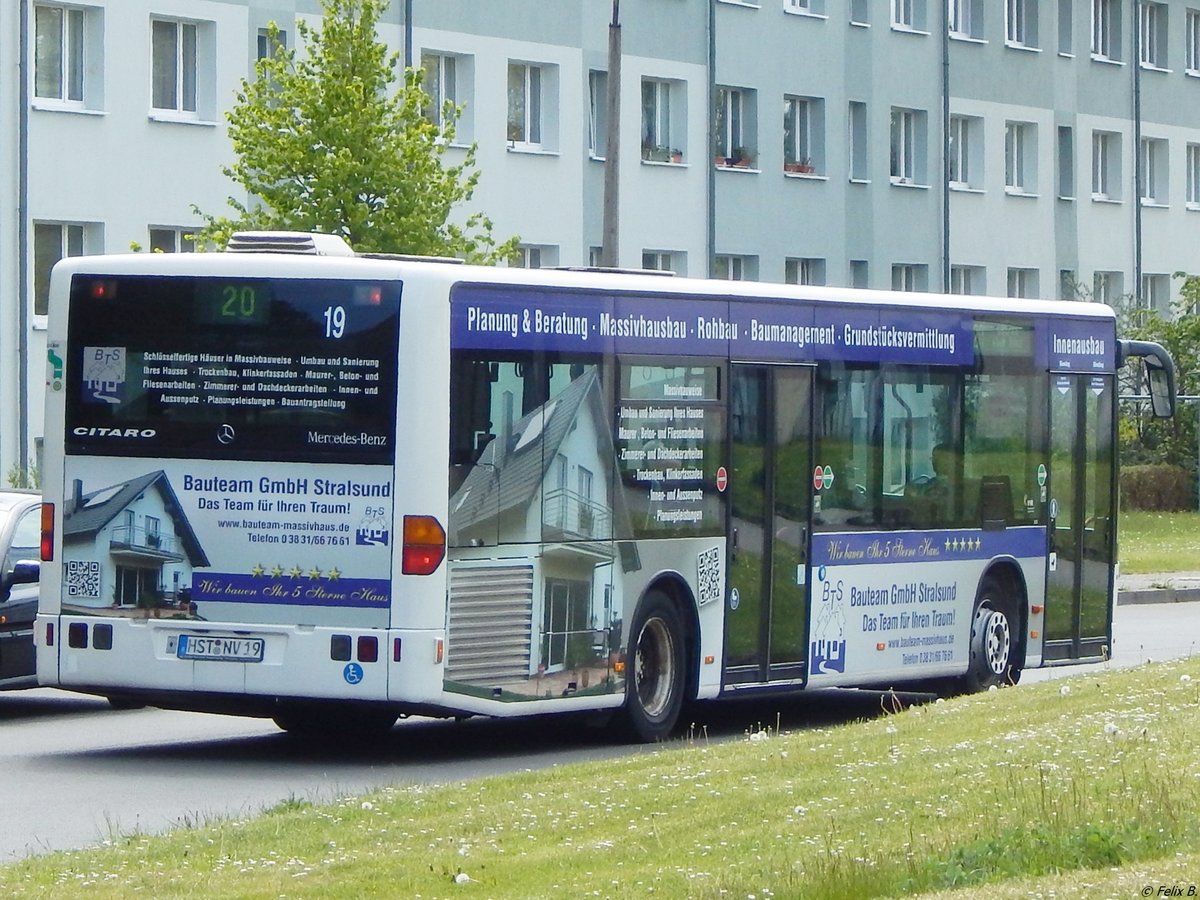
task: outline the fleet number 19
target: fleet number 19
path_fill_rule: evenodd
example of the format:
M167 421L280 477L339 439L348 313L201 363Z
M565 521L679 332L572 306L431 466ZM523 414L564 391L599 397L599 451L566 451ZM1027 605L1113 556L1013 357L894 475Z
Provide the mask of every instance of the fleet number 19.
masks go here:
M328 307L324 310L325 329L325 336L337 339L341 338L344 334L346 322L346 312L344 307L340 306Z

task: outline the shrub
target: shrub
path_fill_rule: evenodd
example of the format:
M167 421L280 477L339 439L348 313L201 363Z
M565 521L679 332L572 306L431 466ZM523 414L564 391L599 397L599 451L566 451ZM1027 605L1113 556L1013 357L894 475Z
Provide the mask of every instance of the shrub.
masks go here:
M1129 466L1122 469L1120 476L1121 509L1153 511L1179 511L1193 508L1194 502L1192 480L1188 472L1181 467L1163 464Z

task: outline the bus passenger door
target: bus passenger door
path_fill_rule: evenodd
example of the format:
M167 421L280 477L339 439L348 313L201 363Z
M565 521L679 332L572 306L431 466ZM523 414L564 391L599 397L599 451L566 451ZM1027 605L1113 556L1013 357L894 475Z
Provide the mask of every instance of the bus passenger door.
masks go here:
M1092 658L1106 654L1110 646L1115 549L1113 502L1115 497L1113 446L1115 385L1113 376L1081 373L1051 375L1050 526L1050 552L1045 619L1045 656L1048 660Z
M729 591L726 600L725 683L729 685L782 681L799 682L804 679L808 612L809 555L811 520L811 410L812 372L811 368L733 364L731 368L730 411L730 472Z

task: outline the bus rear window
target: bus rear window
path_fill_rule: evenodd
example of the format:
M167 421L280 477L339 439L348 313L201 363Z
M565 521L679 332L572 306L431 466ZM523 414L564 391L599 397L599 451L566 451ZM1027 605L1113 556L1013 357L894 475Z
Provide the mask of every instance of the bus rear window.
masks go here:
M148 456L370 463L388 463L394 451L396 362L400 284L302 279L78 276L72 284L68 331L66 447L68 453Z

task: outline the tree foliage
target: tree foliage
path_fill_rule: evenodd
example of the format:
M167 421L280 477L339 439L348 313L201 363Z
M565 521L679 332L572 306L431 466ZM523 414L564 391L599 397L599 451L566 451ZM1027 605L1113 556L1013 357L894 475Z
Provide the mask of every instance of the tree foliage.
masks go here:
M1119 309L1122 337L1156 341L1168 349L1175 363L1178 395L1200 395L1200 276L1178 272L1175 277L1183 279L1180 295L1168 316L1156 310L1135 307L1128 301ZM1177 405L1176 416L1167 420L1153 419L1143 404L1124 404L1120 423L1122 464L1127 465L1162 463L1181 467L1191 474L1194 484L1197 473L1197 411L1195 403L1182 402ZM1124 385L1123 393L1144 393L1144 380Z
M436 124L426 113L432 101L421 86L422 70L400 68L399 57L377 38L377 23L390 0L322 0L323 18L319 30L300 20L297 24L301 51L283 46L277 26L271 23L268 38L276 53L257 62L254 79L242 81L234 106L227 114L236 162L222 171L246 191L250 201L227 200L235 215L219 217L195 210L207 222L197 236L198 243L223 246L234 231L263 229L325 232L342 236L358 251L456 256L476 262L494 262L514 255L517 237L499 243L492 235L492 220L477 211L456 222L451 219L454 208L472 199L480 174L475 168L476 145L454 151L462 161L449 165L445 156L452 143L461 108L447 102Z

